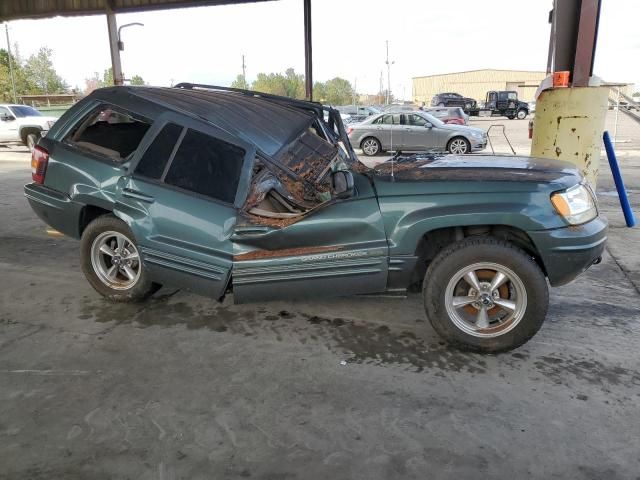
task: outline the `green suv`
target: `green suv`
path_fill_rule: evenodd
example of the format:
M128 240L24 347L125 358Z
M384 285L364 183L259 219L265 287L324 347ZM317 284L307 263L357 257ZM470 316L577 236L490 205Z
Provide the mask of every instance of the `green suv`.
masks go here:
M338 111L318 104L258 93L205 85L181 84L173 88L116 87L97 90L66 112L34 149L32 161L33 182L25 186L25 194L34 211L51 227L80 240L81 266L89 282L102 296L115 301L141 301L166 284L220 299L232 291L235 303L306 296L319 297L382 293L403 294L410 288L421 288L427 317L437 332L451 343L475 351L496 352L518 347L534 335L544 321L548 304L547 278L551 286L566 284L599 260L606 240L607 222L598 215L594 194L571 164L550 160L502 156L398 155L373 169L361 164L352 149Z

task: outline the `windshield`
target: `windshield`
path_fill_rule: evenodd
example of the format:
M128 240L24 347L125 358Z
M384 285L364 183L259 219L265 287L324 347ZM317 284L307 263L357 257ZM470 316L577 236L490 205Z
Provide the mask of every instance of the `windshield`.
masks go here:
M13 105L9 107L13 113L15 117L20 118L31 116L43 116L40 112L33 108L29 106L21 105Z

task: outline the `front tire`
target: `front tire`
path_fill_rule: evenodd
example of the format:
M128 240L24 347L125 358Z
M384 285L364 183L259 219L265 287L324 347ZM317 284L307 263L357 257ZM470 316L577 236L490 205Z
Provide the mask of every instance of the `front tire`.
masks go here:
M471 153L471 147L470 143L466 138L462 137L455 137L451 139L447 145L447 151L452 154L461 155Z
M426 273L423 288L423 298L427 316L435 331L448 342L463 349L486 353L496 353L514 349L528 341L540 328L545 318L548 306L548 291L545 276L533 259L522 250L507 242L489 237L469 238L451 245L442 250L431 263Z
M37 144L37 143L41 137L40 133L36 132L32 132L27 134L24 141L25 144L28 148L31 153L34 149Z
M134 302L143 300L158 290L160 286L151 281L142 261L134 235L125 223L112 215L106 215L98 218L89 224L82 234L80 248L82 270L90 284L96 291L109 300L116 302Z
M381 144L376 138L372 137L366 137L361 143L361 148L363 152L366 156L374 156L381 152Z
M526 118L528 114L526 110L522 109L521 109L517 111L516 118L520 120L522 120Z

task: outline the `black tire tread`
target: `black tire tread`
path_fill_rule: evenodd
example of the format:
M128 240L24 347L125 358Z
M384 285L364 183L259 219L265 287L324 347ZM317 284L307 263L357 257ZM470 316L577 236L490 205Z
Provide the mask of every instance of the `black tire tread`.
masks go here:
M509 242L488 236L468 237L460 241L453 243L442 249L428 266L422 288L422 293L428 318L435 331L448 342L463 350L485 353L498 353L514 349L525 343L535 335L540 328L546 315L549 298L545 275L535 260L527 253L520 248ZM525 265L531 268L539 278L543 285L540 292L544 296L541 299L542 311L538 312L538 319L526 328L524 317L516 328L502 337L487 339L484 345L472 344L462 341L441 325L438 320L431 317L428 312L427 302L438 297L433 292L434 285L429 281L442 264L461 251L473 247L477 248L486 246L491 246L505 248L512 252L513 256L526 261ZM521 332L513 342L504 342L504 338L513 338L515 332ZM525 316L530 315L528 310ZM455 326L451 328L458 330Z
M123 291L115 291L110 289L99 280L95 273L91 264L90 252L92 240L96 235L105 230L118 230L127 235L128 238L135 242L135 237L127 225L113 214L107 214L94 219L84 230L82 234L80 248L80 260L82 271L92 287L106 299L110 301L119 303L128 302L139 302L144 300L157 291L162 286L151 281L143 268L142 275L137 284L129 290Z

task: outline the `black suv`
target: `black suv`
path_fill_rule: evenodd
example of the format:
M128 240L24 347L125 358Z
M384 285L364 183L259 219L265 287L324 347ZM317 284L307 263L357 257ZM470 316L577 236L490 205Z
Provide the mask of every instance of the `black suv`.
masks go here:
M475 108L477 104L476 100L471 98L465 97L457 93L448 92L450 93L440 93L436 95L432 98L431 105L433 107L462 107L466 111L472 108Z

